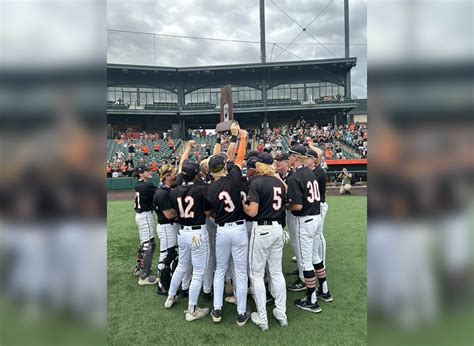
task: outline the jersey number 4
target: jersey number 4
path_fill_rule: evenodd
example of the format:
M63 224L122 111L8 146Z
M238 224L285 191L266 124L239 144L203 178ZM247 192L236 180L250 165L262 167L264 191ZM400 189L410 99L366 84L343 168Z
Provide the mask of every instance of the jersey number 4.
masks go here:
M219 200L223 201L224 205L225 205L224 210L229 213L234 211L235 209L235 205L232 200L228 192L226 191L221 191L218 196Z
M309 189L309 194L307 198L308 202L311 203L312 203L316 201L320 201L319 187L317 181L317 180L312 181L314 182L308 181L307 185L308 191Z
M178 205L181 219L182 218L194 218L194 211L191 211L194 205L194 198L190 196L186 196L184 199L185 206L183 208L183 201L181 197L177 198Z

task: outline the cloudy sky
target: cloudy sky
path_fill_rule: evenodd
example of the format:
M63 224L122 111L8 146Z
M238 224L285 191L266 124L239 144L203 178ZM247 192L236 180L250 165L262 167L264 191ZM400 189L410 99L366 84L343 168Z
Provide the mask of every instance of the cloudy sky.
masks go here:
M118 1L108 0L107 7L108 46L107 58L109 63L135 64L169 66L195 66L260 62L260 53L259 0L194 0ZM344 25L343 0L265 0L267 61L297 61L303 59L324 59L344 56ZM358 58L357 67L352 70L352 93L359 98L365 98L367 94L367 39L366 0L350 0L350 55ZM227 41L196 39L196 37L205 38L222 39ZM191 36L195 38L173 37L175 36Z

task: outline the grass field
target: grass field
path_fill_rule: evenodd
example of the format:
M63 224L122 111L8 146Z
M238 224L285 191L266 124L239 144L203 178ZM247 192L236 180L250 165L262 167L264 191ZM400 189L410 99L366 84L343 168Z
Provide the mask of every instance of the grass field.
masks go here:
M250 321L243 327L237 327L235 305L224 303L222 322L214 325L210 317L192 322L185 322L183 312L187 307L187 299L179 301L168 311L163 306L165 298L157 295L155 286L139 287L132 273L134 267L138 237L131 201L108 201L108 343L118 345L173 344L316 344L366 344L367 339L366 276L366 196L338 196L328 198L329 211L326 219L324 232L327 243L327 256L326 261L329 287L334 298L332 303L320 302L322 313L314 315L294 307L293 300L303 296L304 292L287 292L287 314L289 322L289 328L281 328L268 309L270 330L264 333ZM291 260L291 247L287 243L284 250L283 267L284 273L297 267ZM212 307L211 303L205 304L201 295L200 306ZM255 304L249 299L250 308L255 311ZM156 266L157 256L155 252L154 269ZM287 277L287 282L294 280Z

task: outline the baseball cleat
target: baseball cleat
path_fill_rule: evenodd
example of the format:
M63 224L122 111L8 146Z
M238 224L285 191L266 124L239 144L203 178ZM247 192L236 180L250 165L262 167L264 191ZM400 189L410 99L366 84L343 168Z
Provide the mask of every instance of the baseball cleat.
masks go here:
M266 306L270 306L275 304L275 300L271 294L267 291L266 296Z
M212 318L213 322L217 323L221 321L222 315L222 310L220 309L213 309L210 314Z
M257 312L253 312L252 314L251 312L251 318L252 322L258 326L262 331L268 331L269 327L268 328L268 323L262 322Z
M172 307L175 302L177 301L177 297L176 296L172 297L168 296L167 300L166 300L164 305L166 309L167 307L168 309Z
M295 305L299 308L310 312L316 313L320 313L321 311L321 309L317 301L314 303L310 303L312 302L306 298L308 297L303 297L305 298L298 299L294 301Z
M144 275L141 275L138 281L138 285L142 286L149 285L154 285L158 283L158 278L152 275L148 276L149 277L144 277Z
M157 286L157 294L160 295L168 295L168 291L163 288L160 282L159 282Z
M316 291L316 297L319 299L321 299L326 302L331 302L333 301L333 297L331 295L329 291L326 293L322 293L322 291L318 288Z
M133 273L134 276L137 277L141 277L139 276L143 275L143 270L140 268L135 268L134 272Z
M296 256L293 256L292 259L293 262L297 262Z
M186 311L186 313L185 317L186 321L191 321L204 317L209 313L209 309L207 308L200 308L196 306L194 312L192 312Z
M250 318L250 314L247 310L246 312L242 314L238 314L237 323L237 325L241 327L245 325Z
M298 278L293 284L287 285L288 290L295 292L299 291L303 291L306 290L306 285Z
M295 270L287 273L288 276L299 277L299 273L298 269Z
M233 304L237 304L237 300L236 296L232 295L233 296L228 296L224 298L227 303Z
M178 297L179 299L183 299L188 298L189 293L189 289L183 290L181 289L178 293Z
M207 293L205 292L203 293L204 299L207 302L211 302L213 301L213 297L212 292Z
M277 313L277 308L273 309L273 313L274 317L275 317L282 327L288 327L288 320L286 316L283 318L279 317Z

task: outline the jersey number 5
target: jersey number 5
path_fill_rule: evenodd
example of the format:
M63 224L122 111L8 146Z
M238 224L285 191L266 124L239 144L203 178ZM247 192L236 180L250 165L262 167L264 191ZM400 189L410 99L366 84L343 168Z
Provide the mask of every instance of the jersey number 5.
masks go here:
M186 204L185 209L183 206L183 202L181 197L177 198L178 205L181 219L182 218L194 218L194 212L190 210L193 208L194 204L194 198L190 196L186 196L184 199L184 203Z
M272 205L273 209L277 211L281 209L282 205L282 196L281 198L282 192L282 188L280 187L273 187L273 201Z
M224 210L229 213L234 211L235 210L235 206L228 192L226 191L221 191L218 196L219 200L224 201L222 202L226 205L225 206Z
M309 194L307 198L308 202L311 203L312 203L316 201L320 201L319 187L317 181L317 180L312 181L314 182L308 181L307 185L308 191L309 189Z

